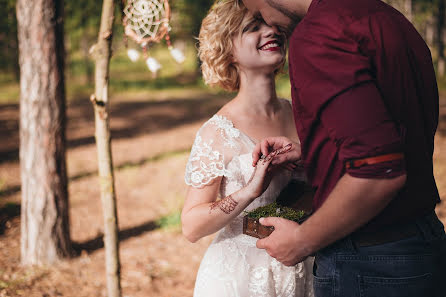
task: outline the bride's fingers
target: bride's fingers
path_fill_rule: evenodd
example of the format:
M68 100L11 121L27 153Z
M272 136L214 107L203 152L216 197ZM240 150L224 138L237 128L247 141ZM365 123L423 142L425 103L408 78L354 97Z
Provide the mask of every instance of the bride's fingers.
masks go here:
M260 158L262 154L261 147L261 143L257 143L252 153L252 166L255 167L260 159Z
M267 138L266 140L262 141L261 146L261 152L263 156L268 156L269 152L270 144Z

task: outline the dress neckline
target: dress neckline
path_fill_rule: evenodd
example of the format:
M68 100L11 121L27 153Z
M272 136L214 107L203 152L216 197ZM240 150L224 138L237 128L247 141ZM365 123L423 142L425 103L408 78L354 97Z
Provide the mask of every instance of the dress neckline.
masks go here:
M223 115L219 114L215 114L214 117L217 117L221 119L226 121L227 122L231 125L233 129L235 129L240 132L240 133L244 135L251 141L255 144L258 144L260 141L250 136L246 133L238 128L234 126L234 124L230 119Z

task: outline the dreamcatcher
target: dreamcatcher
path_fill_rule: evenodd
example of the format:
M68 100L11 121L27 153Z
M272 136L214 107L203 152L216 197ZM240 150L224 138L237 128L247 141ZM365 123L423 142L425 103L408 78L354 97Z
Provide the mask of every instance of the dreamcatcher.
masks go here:
M131 39L142 47L145 60L148 67L151 72L156 73L161 67L160 63L154 58L149 56L148 49L151 44L160 42L164 38L166 41L169 51L176 62L181 63L185 60L184 54L180 50L173 48L169 34L170 29L169 22L171 13L168 0L127 0L124 6L124 0L122 0L124 16L123 21L125 36ZM132 61L137 61L140 56L140 52L135 49L128 49L127 54ZM127 39L126 44L127 47Z

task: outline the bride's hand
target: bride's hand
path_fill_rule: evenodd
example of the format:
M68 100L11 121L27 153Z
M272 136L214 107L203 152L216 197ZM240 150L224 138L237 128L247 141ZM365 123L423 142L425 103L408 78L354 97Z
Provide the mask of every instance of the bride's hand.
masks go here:
M272 160L272 165L288 165L295 166L296 163L300 161L301 157L301 149L300 144L296 143L285 137L280 136L278 137L269 137L264 139L257 144L252 154L253 166L259 161L262 155L266 156L273 152L281 149L291 145L291 147L284 152L276 155L274 157Z
M271 166L271 160L264 160L262 159L258 161L253 173L250 179L247 184L243 190L250 198L254 199L260 196L266 190L270 183L274 173L270 170L268 170Z

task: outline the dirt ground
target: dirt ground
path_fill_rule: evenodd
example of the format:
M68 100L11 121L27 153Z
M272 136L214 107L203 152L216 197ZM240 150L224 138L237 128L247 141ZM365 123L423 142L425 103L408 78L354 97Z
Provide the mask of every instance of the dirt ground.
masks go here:
M228 96L210 94L196 91L154 99L147 95L122 98L118 96L112 99L112 116L113 153L116 172L116 183L121 244L120 248L121 256L123 297L158 296L192 296L195 275L202 256L213 237L205 238L194 244L190 243L182 236L177 223L185 192L183 177L187 157L197 129L228 100ZM93 114L88 98L68 104L68 147L67 158L69 178L71 237L78 255L50 267L20 267L20 179L18 159L18 104L0 105L0 297L8 296L45 297L59 296L80 297L106 296L105 286L104 251L102 241L102 215L96 171L96 149L94 143L94 131ZM436 140L435 163L435 174L442 199L446 201L446 100L442 100L440 125ZM446 223L446 202L437 207L438 216ZM174 223L165 225L157 223L159 219L168 216Z

